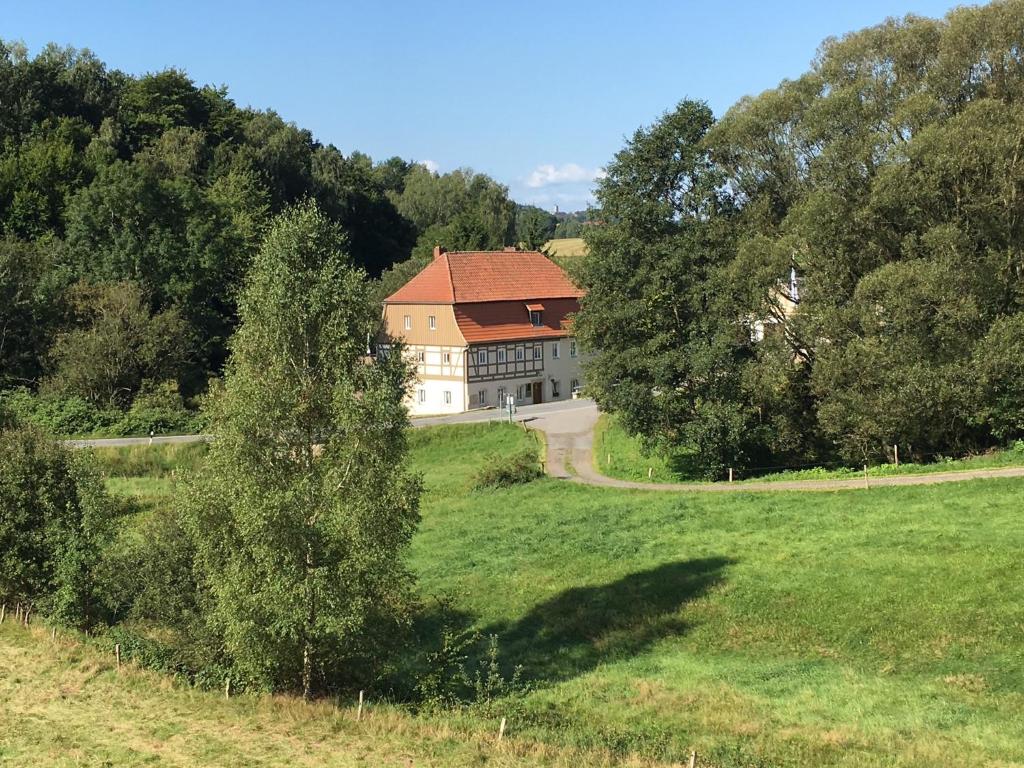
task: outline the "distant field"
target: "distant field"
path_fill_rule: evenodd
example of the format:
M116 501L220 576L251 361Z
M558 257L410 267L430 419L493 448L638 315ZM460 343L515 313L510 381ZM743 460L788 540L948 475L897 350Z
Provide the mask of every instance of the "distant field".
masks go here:
M417 430L411 436L414 466L424 473L423 523L410 553L424 596L449 594L462 623L498 637L503 665L521 664L531 690L486 710L472 709L439 718L387 707L363 727L351 722L352 710L245 696L233 701L173 687L155 675L114 676L109 663L83 651L53 650L43 630L31 640L5 625L0 635L0 763L73 765L153 761L161 764L346 765L593 765L618 759L646 765L678 765L696 748L702 766L873 766L1024 765L1024 638L1019 631L1024 594L1024 532L1019 512L1024 480L984 480L939 486L822 493L657 494L592 487L546 479L505 491L473 491L473 474L494 454L512 452L534 438L513 426L495 424ZM508 713L509 753L490 747L499 714ZM144 479L109 481L114 489L127 492ZM157 484L139 490L160 494Z
M551 254L556 260L572 259L586 255L587 251L586 245L583 238L560 238L551 240L545 244L544 249L547 253Z

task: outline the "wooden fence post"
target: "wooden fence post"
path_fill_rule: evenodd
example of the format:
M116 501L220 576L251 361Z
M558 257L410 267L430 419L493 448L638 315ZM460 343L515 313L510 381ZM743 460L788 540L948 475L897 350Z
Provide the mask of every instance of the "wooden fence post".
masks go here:
M689 758L688 768L696 768L696 760L697 756L695 751L691 751L690 760Z
M6 603L2 603L4 604L0 607L0 624L2 624L4 620L6 612Z
M865 488L868 489L870 488L869 481L868 472L868 468L867 464L864 464L864 476Z
M893 446L894 452L895 466L899 467L899 459L898 444L894 444Z
M504 716L501 720L499 728L498 739L497 737L498 743L502 741L505 732L506 726L506 719Z
M649 467L648 470L648 479L651 480L653 475L653 467Z
M728 475L728 480L731 484L732 483L734 479L733 474L733 468L729 466Z
M119 643L117 643L114 648L115 652L116 666L118 670L121 668L121 647Z
M359 692L357 714L357 721L361 721L363 711L364 701L364 691L360 690Z
M225 686L225 698L230 700L230 688L231 684L230 677L226 677Z

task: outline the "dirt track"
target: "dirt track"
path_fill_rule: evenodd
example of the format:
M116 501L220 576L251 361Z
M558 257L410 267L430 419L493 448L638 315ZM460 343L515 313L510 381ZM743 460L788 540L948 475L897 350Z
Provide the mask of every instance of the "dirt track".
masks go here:
M597 406L565 412L541 415L528 421L528 426L544 433L547 444L546 470L550 476L590 485L661 492L829 491L881 487L935 484L987 478L1024 477L1024 467L1015 467L873 477L866 482L864 478L751 482L677 483L648 483L620 480L602 475L595 469L592 455L593 433L598 417Z

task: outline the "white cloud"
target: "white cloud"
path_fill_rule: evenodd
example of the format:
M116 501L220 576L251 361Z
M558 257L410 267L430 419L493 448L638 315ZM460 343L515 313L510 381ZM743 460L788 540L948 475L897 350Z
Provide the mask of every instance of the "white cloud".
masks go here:
M437 162L429 159L419 161L419 164L423 166L432 173L436 173L439 172L440 167Z
M568 184L575 184L589 182L602 178L606 175L602 169L588 169L575 163L567 163L560 166L552 164L543 164L536 167L526 180L526 186L535 189L553 185Z

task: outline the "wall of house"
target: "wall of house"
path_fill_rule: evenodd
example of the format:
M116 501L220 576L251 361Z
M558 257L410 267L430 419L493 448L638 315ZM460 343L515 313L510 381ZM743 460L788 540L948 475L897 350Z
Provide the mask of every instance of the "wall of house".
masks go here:
M539 381L542 385L541 402L561 401L571 399L573 380L582 385L581 359L578 350L576 356L571 355L572 338L563 339L524 342L542 347L542 357L538 360L530 360L533 365L516 369L515 366L495 364L503 373L494 372L489 363L486 367L478 363L478 354L481 349L487 349L490 362L492 345L484 344L474 345L469 348L470 363L467 381L469 408L502 407L503 403L499 401L499 393L515 394L517 405L534 404L533 384ZM510 342L499 346L515 347L516 343ZM554 356L554 346L558 344L558 358ZM480 401L480 392L485 393L485 401ZM552 380L558 383L557 395Z
M393 338L403 339L407 344L413 344L456 347L464 347L466 343L457 324L452 306L444 304L385 304L383 318L386 333ZM435 329L430 329L430 316L435 318ZM405 317L409 318L409 328L406 328Z
M417 380L406 399L411 414L415 416L460 413L467 409L467 395L465 369L466 351L465 347L409 344L406 348L406 356L416 367Z

